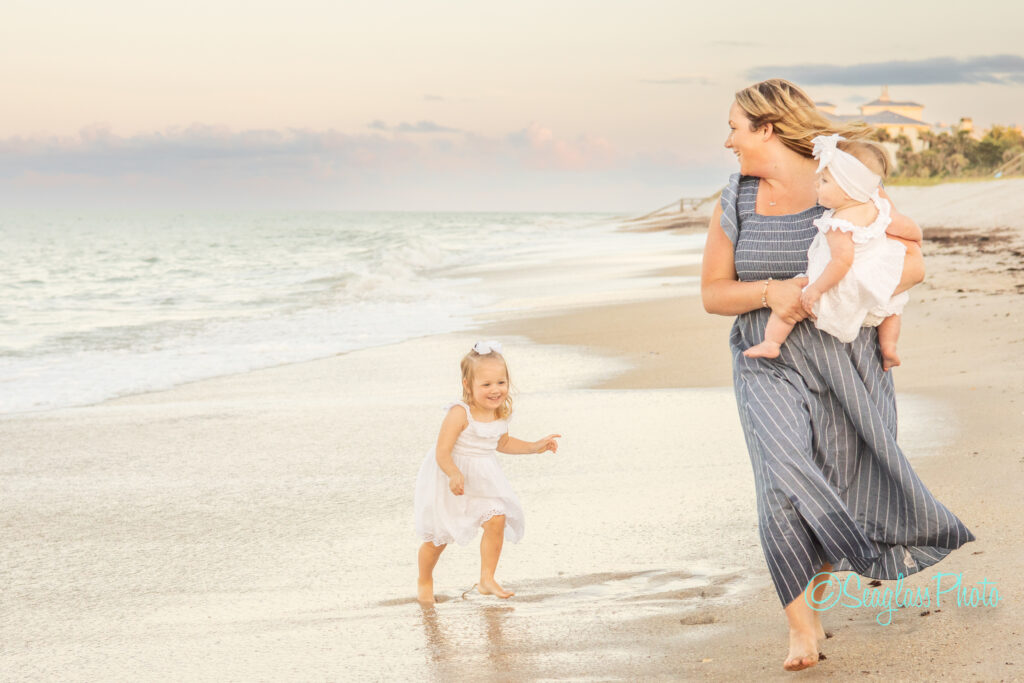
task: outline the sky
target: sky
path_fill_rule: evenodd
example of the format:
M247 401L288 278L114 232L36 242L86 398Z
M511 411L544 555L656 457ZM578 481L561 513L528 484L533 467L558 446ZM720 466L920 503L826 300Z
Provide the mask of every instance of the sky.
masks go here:
M528 0L501 3L478 0L228 2L215 0L6 2L0 30L0 73L5 105L0 121L0 203L20 207L122 207L393 210L645 211L682 197L711 195L737 167L724 147L727 115L735 91L765 77L784 76L850 114L888 85L891 98L923 103L925 121L950 123L969 115L977 126L1024 123L1024 4L978 0L969 4L933 1L835 3Z

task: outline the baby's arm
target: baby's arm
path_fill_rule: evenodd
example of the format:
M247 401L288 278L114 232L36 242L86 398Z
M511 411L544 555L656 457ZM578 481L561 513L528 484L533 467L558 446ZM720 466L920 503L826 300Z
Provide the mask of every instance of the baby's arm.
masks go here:
M883 188L879 192L882 199L889 202L891 211L890 209L891 222L887 229L886 234L894 238L905 241L912 242L920 246L923 239L923 234L921 228L909 217L897 211Z
M508 454L524 454L541 453L548 450L556 453L558 445L557 438L561 438L561 434L551 434L537 441L531 442L523 441L509 436L507 432L499 440L497 451Z
M846 275L853 263L854 255L854 245L852 234L836 229L826 231L826 237L830 250L830 260L820 277L805 288L801 297L801 302L808 314L812 314L813 305L819 300L823 293L835 286Z
M460 406L456 405L451 408L443 421L438 438L435 457L440 469L449 477L449 487L455 495L462 495L464 491L464 477L454 462L451 454L459 435L468 425L468 420L465 410Z

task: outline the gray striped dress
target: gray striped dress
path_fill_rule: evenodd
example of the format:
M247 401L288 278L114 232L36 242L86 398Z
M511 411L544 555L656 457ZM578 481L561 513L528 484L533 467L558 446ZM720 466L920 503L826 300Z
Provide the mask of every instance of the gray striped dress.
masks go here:
M966 526L929 493L897 445L897 418L892 373L883 372L876 328L865 327L854 341L845 345L807 321L798 323L775 360L747 358L741 352L763 340L769 309L758 309L738 316L730 334L736 399L755 478L761 546L782 605L798 597L824 562L873 578L894 579L923 570L973 538ZM754 212L759 178L733 175L722 194L722 227L734 246L736 270L740 281L790 278L807 270L807 250L817 230L812 222L825 210L820 205L792 215L764 216Z

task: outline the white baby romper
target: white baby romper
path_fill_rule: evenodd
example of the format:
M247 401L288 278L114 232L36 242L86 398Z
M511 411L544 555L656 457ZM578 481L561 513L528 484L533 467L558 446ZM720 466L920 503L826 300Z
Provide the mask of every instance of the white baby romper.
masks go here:
M901 278L906 248L900 241L887 239L884 233L891 222L889 201L882 200L877 189L870 198L878 209L878 217L869 226L858 226L846 220L834 218L832 210L827 210L813 223L819 230L808 250L808 280L813 283L823 272L832 257L825 233L833 229L851 233L855 247L853 263L849 271L837 285L823 293L813 309L817 328L830 334L845 343L853 341L859 333L862 326L877 326L884 318L894 314L901 314L910 296L905 292L892 296Z
M505 541L518 542L524 534L524 514L519 500L501 469L497 459L497 447L500 437L508 432L508 419L485 422L475 421L469 408L463 401L447 405L445 411L458 404L465 410L469 423L458 437L452 451L452 459L465 478L464 495L455 496L449 488L447 475L441 470L436 460L436 446L430 448L423 461L418 474L414 498L415 530L420 539L438 546L453 542L465 545L475 538L482 523L495 515L506 515Z

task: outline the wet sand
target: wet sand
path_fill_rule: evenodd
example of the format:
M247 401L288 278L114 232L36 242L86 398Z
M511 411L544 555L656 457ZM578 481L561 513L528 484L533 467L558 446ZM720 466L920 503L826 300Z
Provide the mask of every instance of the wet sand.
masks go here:
M17 680L357 680L370 679L491 680L782 679L787 630L758 545L752 478L732 395L726 338L731 319L706 315L693 291L694 265L649 274L663 295L651 300L574 306L491 316L480 332L437 336L331 358L203 381L87 407L0 418L0 609L0 648L5 676ZM907 582L912 587L934 584L936 571L963 572L963 582L996 581L1002 600L998 608L942 606L900 611L882 628L873 608L837 608L825 613L827 659L803 678L834 676L886 680L1012 680L1021 678L1021 535L1017 521L1024 463L1024 328L1019 317L1024 279L1008 259L1021 245L1024 226L1009 225L997 247L991 229L926 224L929 280L916 289L906 315L896 380L901 412L900 443L928 487L973 530L978 540ZM502 338L518 392L512 435L531 439L555 430L565 435L558 456L506 456L501 462L527 509L527 536L503 554L497 577L518 594L508 602L467 593L479 571L475 546L446 549L436 575L437 608L423 610L414 601L415 543L411 519L412 479L458 386L457 359L475 338Z
M943 197L948 187L890 189L900 209L923 213L927 281L915 289L905 315L900 350L903 365L894 371L900 406L900 444L927 486L970 527L977 538L938 565L910 578L906 586L935 588L937 572L961 573L964 586L984 580L996 583L1001 599L998 608L942 605L898 611L889 627L877 625L875 609L838 607L824 613L823 622L833 636L822 646L827 658L803 677L835 676L887 680L1017 680L1024 676L1024 663L1015 654L1024 643L1024 627L1019 612L1024 584L1018 571L1024 559L1024 543L1018 525L1020 493L1024 487L1024 327L1024 196L1024 180L1013 188L992 183L953 188L959 203L925 211L929 197ZM587 343L605 353L620 353L634 364L630 370L595 385L602 388L643 387L732 387L727 338L732 319L704 314L698 296L673 299L591 308L490 329L494 334L528 328L530 338L541 343ZM795 675L781 670L787 635L785 621L758 550L744 556L747 576L760 583L755 590L725 607L717 605L700 610L711 623L696 624L667 617L643 620L635 626L650 656L631 670L612 673L625 678L787 679ZM986 217L982 227L970 227L970 216L978 217L993 195L1022 209L1014 214L998 204L999 224ZM736 535L726 540L731 554L744 539ZM736 510L752 517L751 508Z

